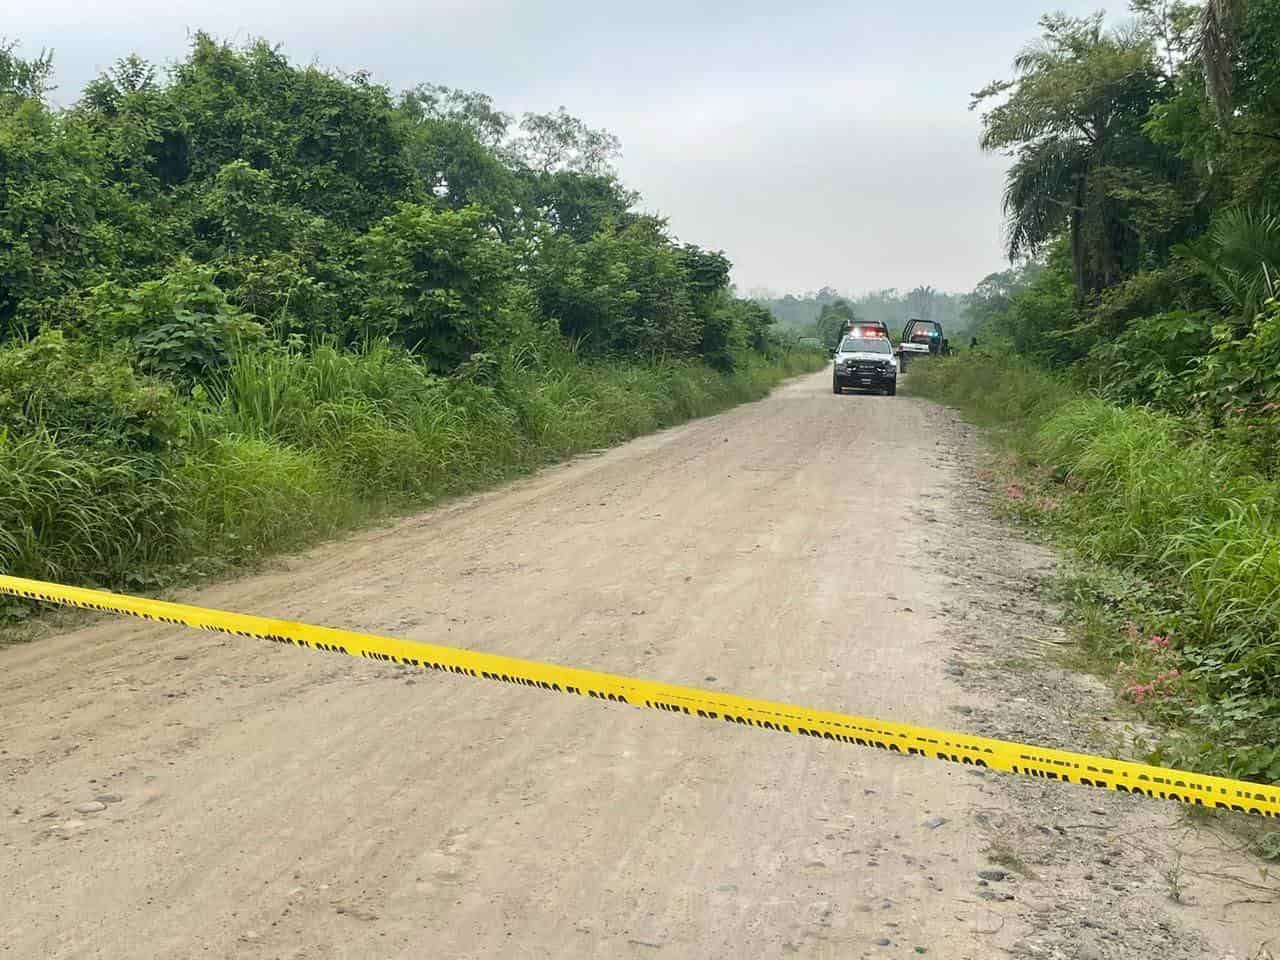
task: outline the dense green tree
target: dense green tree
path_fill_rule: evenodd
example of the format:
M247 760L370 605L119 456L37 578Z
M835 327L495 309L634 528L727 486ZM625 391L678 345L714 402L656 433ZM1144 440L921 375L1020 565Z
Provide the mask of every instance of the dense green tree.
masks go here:
M176 66L168 95L181 116L189 161L185 179L209 180L228 163L239 161L270 173L286 200L358 229L391 212L396 201L416 199L416 185L405 152L391 95L359 74L343 79L315 67L295 68L279 51L262 40L240 49L197 33L190 56Z
M342 75L293 63L264 40L236 46L197 32L187 57L164 72L131 55L91 82L74 106L60 111L44 101L52 63L47 55L23 61L12 46L0 46L0 338L54 327L127 350L144 369L189 385L225 367L238 344L260 334L293 343L384 339L414 349L439 373L453 372L506 339L549 327L600 354L700 356L727 370L742 350L768 348L760 313L733 297L725 255L674 242L661 219L635 213L638 195L621 184L612 168L618 140L561 109L514 120L484 95L426 83L395 97L360 74Z
M105 162L93 131L77 117L56 113L42 100L49 68L48 58L22 62L9 47L0 47L0 182L0 336L34 332L41 324L64 322L68 315L66 297L105 278L120 262L120 238L112 226L113 213L130 204L107 180Z
M838 299L823 306L816 321L814 332L827 348L834 348L838 345L843 334L858 319L853 307L847 300Z
M391 338L422 354L434 370L449 371L502 334L501 317L512 275L511 253L488 231L484 210L474 207L439 211L428 205L406 203L395 213L375 225L362 240L368 275L369 292L360 315L368 335Z
M49 88L52 71L52 54L46 50L33 59L25 59L17 56L18 45L16 41L0 40L0 103L8 110L25 101L43 101Z
M973 291L964 297L964 304L969 322L975 333L996 332L994 328L1009 309L1014 297L1024 291L1043 268L1041 264L1031 261L985 276L975 287Z

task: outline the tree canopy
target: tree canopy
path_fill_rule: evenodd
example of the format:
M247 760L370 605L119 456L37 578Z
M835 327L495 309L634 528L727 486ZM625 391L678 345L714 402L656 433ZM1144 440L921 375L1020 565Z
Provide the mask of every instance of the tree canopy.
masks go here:
M210 364L227 348L219 317L256 325L270 338L334 338L347 345L379 338L413 349L439 372L453 371L503 338L559 333L590 354L698 356L726 369L749 343L761 346L755 314L733 298L725 255L677 242L662 219L635 213L638 197L616 175L617 138L560 109L514 118L484 94L426 82L397 94L357 74L293 64L281 49L261 40L237 46L197 32L186 57L167 70L128 56L92 81L72 107L60 110L46 99L54 62L48 53L24 60L13 43L0 47L0 341L52 329L131 352L182 332Z

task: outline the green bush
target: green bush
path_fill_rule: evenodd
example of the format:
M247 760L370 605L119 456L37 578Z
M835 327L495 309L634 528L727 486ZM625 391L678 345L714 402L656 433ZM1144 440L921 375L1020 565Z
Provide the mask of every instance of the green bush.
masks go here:
M181 262L161 279L146 281L131 289L122 289L112 282L94 288L86 305L86 331L101 342L130 344L143 372L183 382L196 381L226 366L235 350L252 347L262 342L265 333L258 323L232 306L214 280L214 269Z
M782 377L821 366L825 358L812 351L779 351L773 360L744 352L727 375L693 361L631 362L579 359L555 337L513 348L489 365L476 362L467 376L439 377L408 351L381 342L355 353L329 345L241 352L187 400L133 371L123 360L49 333L29 343L0 347L0 407L11 426L0 432L0 570L41 578L122 586L183 577L193 561L204 566L249 559L332 533L386 509L399 509L491 484L521 471L761 396Z
M14 343L0 350L0 422L17 438L46 432L63 444L128 451L161 450L178 438L187 413L172 387L158 380L139 375L121 355L96 348L84 341L70 340L57 331L48 331L29 341Z
M1154 585L1159 597L1146 603L1143 615L1175 638L1172 654L1196 697L1178 716L1187 726L1165 749L1167 759L1231 775L1280 780L1280 646L1280 483L1258 472L1250 450L1230 437L1204 430L1189 421L1139 406L1122 406L1075 390L1060 379L1017 360L991 354L919 366L912 376L912 389L957 405L982 421L1004 428L1006 438L1025 456L1047 486L1046 496L1060 506L1045 520L1090 561L1122 569Z

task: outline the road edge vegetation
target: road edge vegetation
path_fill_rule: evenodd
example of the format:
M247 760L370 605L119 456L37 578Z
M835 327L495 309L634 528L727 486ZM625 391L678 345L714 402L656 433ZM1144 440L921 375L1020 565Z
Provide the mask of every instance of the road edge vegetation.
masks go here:
M101 408L94 414L173 434L159 450L145 453L62 443L47 431L0 438L0 514L6 518L1 545L7 571L19 576L147 590L205 577L387 517L423 508L445 497L477 491L551 463L764 397L783 379L819 368L826 360L819 352L782 346L741 358L732 371L718 371L696 360L594 361L578 357L553 338L522 344L496 359L487 377L437 378L409 353L383 342L355 352L330 345L243 353L208 388L184 397L113 358L85 356L83 348L53 333L0 351L0 367L34 369L51 390L64 390L64 376L79 373ZM22 602L5 600L0 609L9 621L25 619L34 610Z
M1073 664L1104 675L1142 717L1162 731L1146 755L1152 762L1265 783L1280 782L1280 714L1274 694L1280 631L1280 542L1280 484L1259 471L1246 448L1171 415L1142 406L1108 401L1029 361L1005 352L972 351L954 358L916 365L908 385L911 392L956 408L1011 456L1002 491L1005 504L1030 526L1066 550L1072 560L1055 587L1076 629L1080 655ZM1259 842L1262 853L1280 858L1280 833L1272 832Z
M164 67L127 55L86 85L69 106L52 99L52 54L22 57L15 41L0 39L0 572L149 593L495 483L538 466L763 396L779 380L825 361L775 330L768 310L736 295L726 254L679 240L617 175L618 139L565 112L507 114L485 94L426 82L397 92L356 74L297 64L265 39L230 44L198 31L185 58ZM0 621L26 618L31 609L5 601Z

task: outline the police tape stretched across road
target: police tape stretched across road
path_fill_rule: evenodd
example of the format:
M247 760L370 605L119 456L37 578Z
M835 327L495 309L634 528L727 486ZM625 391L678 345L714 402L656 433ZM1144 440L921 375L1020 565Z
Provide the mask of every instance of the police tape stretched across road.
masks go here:
M73 606L299 647L514 684L767 730L835 741L897 753L989 768L1026 776L1280 819L1280 786L1270 786L983 737L808 708L622 676L361 633L0 575L0 594Z

